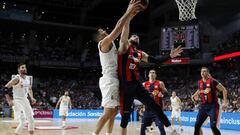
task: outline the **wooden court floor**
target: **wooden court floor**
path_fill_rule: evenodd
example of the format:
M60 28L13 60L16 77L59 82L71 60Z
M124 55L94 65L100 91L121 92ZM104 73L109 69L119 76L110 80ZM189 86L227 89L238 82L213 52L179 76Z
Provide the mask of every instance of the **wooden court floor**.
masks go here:
M78 128L76 129L69 129L47 130L43 130L41 129L35 130L35 135L90 135L94 131L97 120L98 119L68 119L67 122L67 126L74 126ZM0 119L0 135L14 135L14 129L17 125L17 123L10 119ZM60 119L50 119L48 120L35 120L35 126L38 127L59 127L61 122ZM140 133L140 129L141 123L139 122L130 122L128 126L128 135L139 135ZM184 131L180 134L183 135L193 135L194 128L192 127L183 127ZM113 135L119 135L120 131L119 124L120 126L120 121L116 119L114 126L114 128ZM221 130L222 134L223 135L240 135L240 130L239 132L230 130ZM208 128L204 128L204 135L210 135L212 134L210 129ZM148 135L159 135L159 131L157 129L149 133L146 134ZM28 135L27 129L25 127L21 133L21 135ZM105 135L106 131L106 129L102 129L104 130L99 134L101 135ZM179 126L174 127L177 129L178 127ZM167 134L168 135L168 131Z

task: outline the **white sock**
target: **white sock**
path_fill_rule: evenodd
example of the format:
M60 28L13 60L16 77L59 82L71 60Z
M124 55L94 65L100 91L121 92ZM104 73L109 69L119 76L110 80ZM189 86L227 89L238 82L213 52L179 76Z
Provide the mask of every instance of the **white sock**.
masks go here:
M169 129L170 132L174 130L175 129L171 126L167 126L169 127L166 127L168 131Z
M106 135L112 135L112 133L106 133Z
M94 131L92 134L93 135L97 135Z
M62 126L65 126L66 125L66 121L62 121Z

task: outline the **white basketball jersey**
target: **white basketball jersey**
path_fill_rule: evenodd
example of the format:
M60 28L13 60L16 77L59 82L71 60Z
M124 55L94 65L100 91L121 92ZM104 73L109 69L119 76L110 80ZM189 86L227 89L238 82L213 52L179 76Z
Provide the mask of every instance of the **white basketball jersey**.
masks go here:
M19 75L12 75L12 79L14 78L18 78L18 80L19 80L17 84L13 86L13 99L23 98L27 98L29 90L29 86L30 88L32 84L32 76L25 76L25 78L23 78Z
M112 43L112 47L110 51L106 53L102 52L100 49L101 40L98 45L100 60L102 68L102 72L103 76L106 75L114 76L117 77L117 70L118 66L117 62L118 64L117 58L118 56L116 47L113 41Z
M173 109L177 109L180 108L180 105L178 101L177 100L178 97L177 96L174 98L172 97L170 98L171 102L171 106Z
M61 97L60 108L68 108L68 107L70 103L70 97L68 96L63 96Z

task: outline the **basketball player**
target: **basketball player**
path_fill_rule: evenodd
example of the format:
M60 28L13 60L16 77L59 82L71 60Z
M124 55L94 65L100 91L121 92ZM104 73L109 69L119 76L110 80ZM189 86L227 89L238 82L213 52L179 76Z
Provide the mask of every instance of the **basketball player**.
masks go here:
M218 91L217 98L218 96L219 111L219 112L216 125L219 130L220 127L220 122L222 114L223 108L222 109L223 101L223 93L222 91ZM194 102L199 99L199 95L200 97L199 92L200 91L196 91L192 96L191 99L192 97L192 101L194 101ZM203 125L207 125L208 124L208 120L210 119L209 117L204 121ZM198 134L203 135L203 132L201 127L200 129L200 133ZM209 73L209 78L213 78L212 77Z
M170 98L171 103L172 115L171 113L172 122L172 126L174 126L174 119L176 118L180 126L180 130L183 131L181 120L181 101L179 97L177 95L176 97L176 92L174 91L173 90L172 95Z
M201 99L201 104L195 125L195 128L194 135L199 135L200 133L200 129L202 125L209 115L210 119L210 126L214 135L221 135L221 134L217 126L218 117L219 113L219 107L217 95L217 91L219 91L223 93L223 103L222 107L224 110L227 106L227 91L225 87L220 83L216 80L214 78L210 77L208 68L204 67L202 67L201 70L201 75L202 79L198 81L198 89L195 95L200 95ZM195 97L191 98L194 99L194 98Z
M29 100L27 98L28 94L29 95L33 104L36 102L36 101L33 96L32 87L32 76L27 76L27 69L25 64L22 63L18 65L18 73L17 75L13 75L12 79L7 83L3 89L5 92L5 96L10 106L13 106L14 104L14 111L16 119L20 120L19 121L19 123L15 131L15 135L18 135L21 131L24 126L25 117L28 121L28 130L30 135L34 134L34 126L33 111L30 104ZM7 92L12 88L13 96L13 101Z
M152 95L156 103L162 108L163 105L162 104L163 93L168 91L167 90L165 87L164 83L162 81L156 80L157 74L156 75L156 70L152 69L153 70L150 70L148 75L149 79L149 81L144 82L143 85L146 90ZM161 135L166 135L166 133L164 129L164 126L159 120L155 113L152 112L149 107L146 107L143 117L141 126L141 130L140 135L145 135L145 133L146 127L151 126L152 122L154 121L156 125L159 128L160 132Z
M69 98L69 92L67 91L66 90L63 96L61 96L56 105L56 110L58 107L60 103L59 113L59 117L60 115L62 119L62 128L65 128L66 126L66 117L68 114L68 110L72 108L70 96Z
M117 51L115 44L113 41L119 36L125 23L130 20L143 8L139 1L133 0L131 0L128 6L128 8L124 15L120 18L112 32L109 34L105 31L103 29L99 29L95 35L95 41L99 43L98 44L100 60L102 68L102 72L103 76L101 77L99 81L99 85L102 95L102 101L101 105L104 107L104 111L97 123L95 131L91 134L96 135L98 135L105 124L107 121L108 123L107 131L106 135L111 135L113 127L115 117L117 113L117 106L119 106L119 83L117 71L118 64L117 61L117 57L118 53L121 53L122 51L123 46L121 44Z
M162 58L156 58L147 54L146 53L142 51L137 49L137 48L139 44L139 37L136 35L132 35L128 41L129 31L129 23L128 21L123 28L121 35L120 41L120 45L124 44L123 54L119 54L118 59L118 70L120 81L120 112L122 116L121 121L121 133L122 135L126 135L127 133L127 127L130 116L130 112L131 108L134 98L138 99L140 101L145 105L155 112L161 122L170 130L172 134L176 134L176 130L173 129L167 117L163 112L161 108L144 88L139 80L139 73L138 68L139 64L141 61L159 64L171 58L172 58L176 57L181 55L179 54L183 51L180 45L178 48L172 49L170 55L161 57Z

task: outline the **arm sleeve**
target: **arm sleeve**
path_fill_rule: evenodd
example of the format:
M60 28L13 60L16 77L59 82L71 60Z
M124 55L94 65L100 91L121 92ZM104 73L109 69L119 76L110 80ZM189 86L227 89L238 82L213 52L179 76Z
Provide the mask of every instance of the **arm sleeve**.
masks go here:
M148 62L150 63L161 64L172 57L169 56L166 56L158 57L148 56Z

